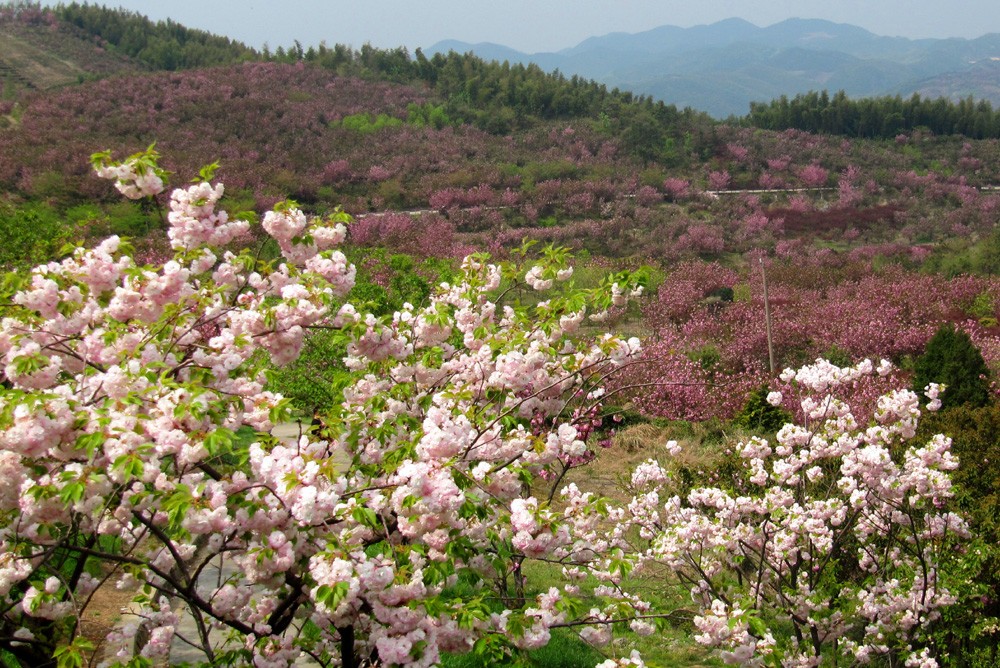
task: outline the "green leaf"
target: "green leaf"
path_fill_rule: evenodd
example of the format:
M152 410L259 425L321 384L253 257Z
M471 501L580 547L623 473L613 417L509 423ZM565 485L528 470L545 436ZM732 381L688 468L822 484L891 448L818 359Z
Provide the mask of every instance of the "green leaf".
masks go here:
M317 589L315 597L317 602L324 605L331 610L335 610L347 595L349 591L349 584L346 582L339 582L332 586L326 585L322 585Z
M144 465L142 460L137 453L133 452L117 457L112 465L115 470L120 469L127 477L140 477L144 470Z
M290 419L292 406L290 399L283 398L272 407L269 412L269 418L272 424L279 424L287 421Z
M61 646L54 651L53 657L57 659L57 668L83 668L87 662L87 656L95 650L93 643L82 637L77 637L70 644Z
M84 498L85 490L85 485L81 480L76 480L65 485L60 491L60 498L66 506L70 506L80 501Z
M377 529L381 527L376 512L369 508L362 506L356 506L352 512L352 516L358 523L373 529Z
M219 452L228 450L231 448L235 438L235 433L229 429L223 428L219 428L205 435L204 443L206 450L213 456L219 454Z
M112 155L110 150L103 150L105 151L96 152L91 155L90 158L91 163L95 168L105 166L111 162Z
M86 451L89 457L93 457L97 451L104 443L106 439L105 434L98 432L87 434L79 436L76 442L77 448Z
M765 623L760 618L752 616L748 616L747 621L749 627L755 637L759 638L763 638L769 631Z
M216 172L220 166L219 162L216 161L208 165L203 166L199 171L198 178L193 180L193 182L210 182L214 177Z
M186 516L192 502L193 497L189 486L185 484L180 484L175 489L175 491L162 502L162 509L167 512L169 522L171 527L178 527Z

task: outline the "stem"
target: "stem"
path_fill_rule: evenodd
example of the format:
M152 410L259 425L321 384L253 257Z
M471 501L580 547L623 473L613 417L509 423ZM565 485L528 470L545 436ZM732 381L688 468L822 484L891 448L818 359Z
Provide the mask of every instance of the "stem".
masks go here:
M341 656L341 664L342 668L360 668L360 663L355 655L355 638L353 626L348 626L343 628L336 628L340 636Z

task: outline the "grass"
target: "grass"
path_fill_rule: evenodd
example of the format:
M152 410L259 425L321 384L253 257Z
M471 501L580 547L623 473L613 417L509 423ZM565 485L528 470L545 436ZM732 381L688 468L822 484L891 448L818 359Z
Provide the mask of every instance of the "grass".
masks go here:
M528 668L591 668L605 659L603 655L585 643L571 631L557 630L552 635L550 642L543 647L526 653L522 660L522 665ZM495 668L496 662L473 653L459 655L445 655L441 663L442 668Z
M597 459L588 466L573 470L563 483L574 482L616 503L626 503L630 498L627 487L634 466L648 459L656 459L667 469L706 472L715 470L723 463L726 444L744 434L727 432L725 424L676 422L640 423L623 428L615 435L613 447L597 452ZM669 614L660 621L656 633L643 637L634 634L625 623L616 627L612 644L599 650L603 656L626 657L633 650L638 650L649 666L682 666L692 668L705 668L725 665L711 651L695 642L694 612L688 590L679 584L670 571L653 566L624 578L623 588L652 603L655 610ZM593 656L581 650L569 650L571 640L592 652L577 635L563 630L558 638L554 633L551 647L556 650L556 657L550 659L548 653L530 653L528 665L549 668L596 665ZM559 566L536 562L526 562L524 567L531 595L564 584ZM677 440L682 448L680 455L670 456L663 446L669 440ZM596 579L580 584L584 594L597 584ZM443 665L475 668L482 664L471 663L447 663ZM535 494L546 494L541 489Z
M3 54L3 61L22 78L36 88L43 89L64 85L77 83L80 77L86 74L84 70L71 62L58 58L48 51L39 48L20 38L5 32L0 32L0 50Z

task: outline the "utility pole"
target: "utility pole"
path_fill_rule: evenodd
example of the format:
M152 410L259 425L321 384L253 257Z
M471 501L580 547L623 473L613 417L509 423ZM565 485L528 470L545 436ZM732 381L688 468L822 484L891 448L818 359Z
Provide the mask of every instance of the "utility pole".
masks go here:
M770 373L775 374L775 363L772 336L772 324L769 304L768 287L765 269L762 256L759 260L763 281L763 293L765 313L765 321Z

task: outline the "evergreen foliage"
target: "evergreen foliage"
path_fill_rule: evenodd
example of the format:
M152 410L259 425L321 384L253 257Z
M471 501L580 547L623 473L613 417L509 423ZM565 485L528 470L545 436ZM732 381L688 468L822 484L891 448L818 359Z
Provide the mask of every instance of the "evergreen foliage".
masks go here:
M971 587L961 604L948 613L943 642L949 647L954 662L947 665L995 666L1000 658L995 629L1000 612L1000 440L996 437L1000 430L1000 407L993 405L975 408L967 406L925 415L920 424L918 439L926 438L935 433L946 433L952 438L952 452L959 460L959 468L952 474L956 487L956 510L968 519L975 540L968 551L971 567L979 568L970 574Z
M44 203L31 203L19 206L9 201L0 201L0 269L24 269L46 261L57 255L61 246L70 240L77 231L75 225L64 222L54 208Z
M237 41L200 30L188 28L171 20L154 22L139 13L96 5L74 2L67 5L61 4L54 9L57 17L104 41L118 51L140 61L153 70L175 70L226 64L259 58L255 50Z
M818 92L812 91L790 99L783 95L769 103L757 102L751 103L750 113L741 121L754 127L773 130L797 129L810 132L832 134L863 138L889 138L923 128L937 135L960 134L970 138L982 139L1000 137L1000 111L994 110L989 101L975 101L971 96L956 103L945 98L929 99L916 94L905 100L900 95L855 99L849 99L844 91L840 91L831 97L827 91Z
M989 403L989 370L980 352L967 334L949 323L940 327L927 344L924 354L916 360L913 387L916 392L921 393L925 386L932 382L946 384L946 389L942 396L942 408L950 408L960 406L981 407Z
M755 432L770 433L776 432L787 423L792 423L793 416L779 406L775 406L766 401L769 390L767 386L762 386L750 394L742 411L734 417L734 422L741 427Z

